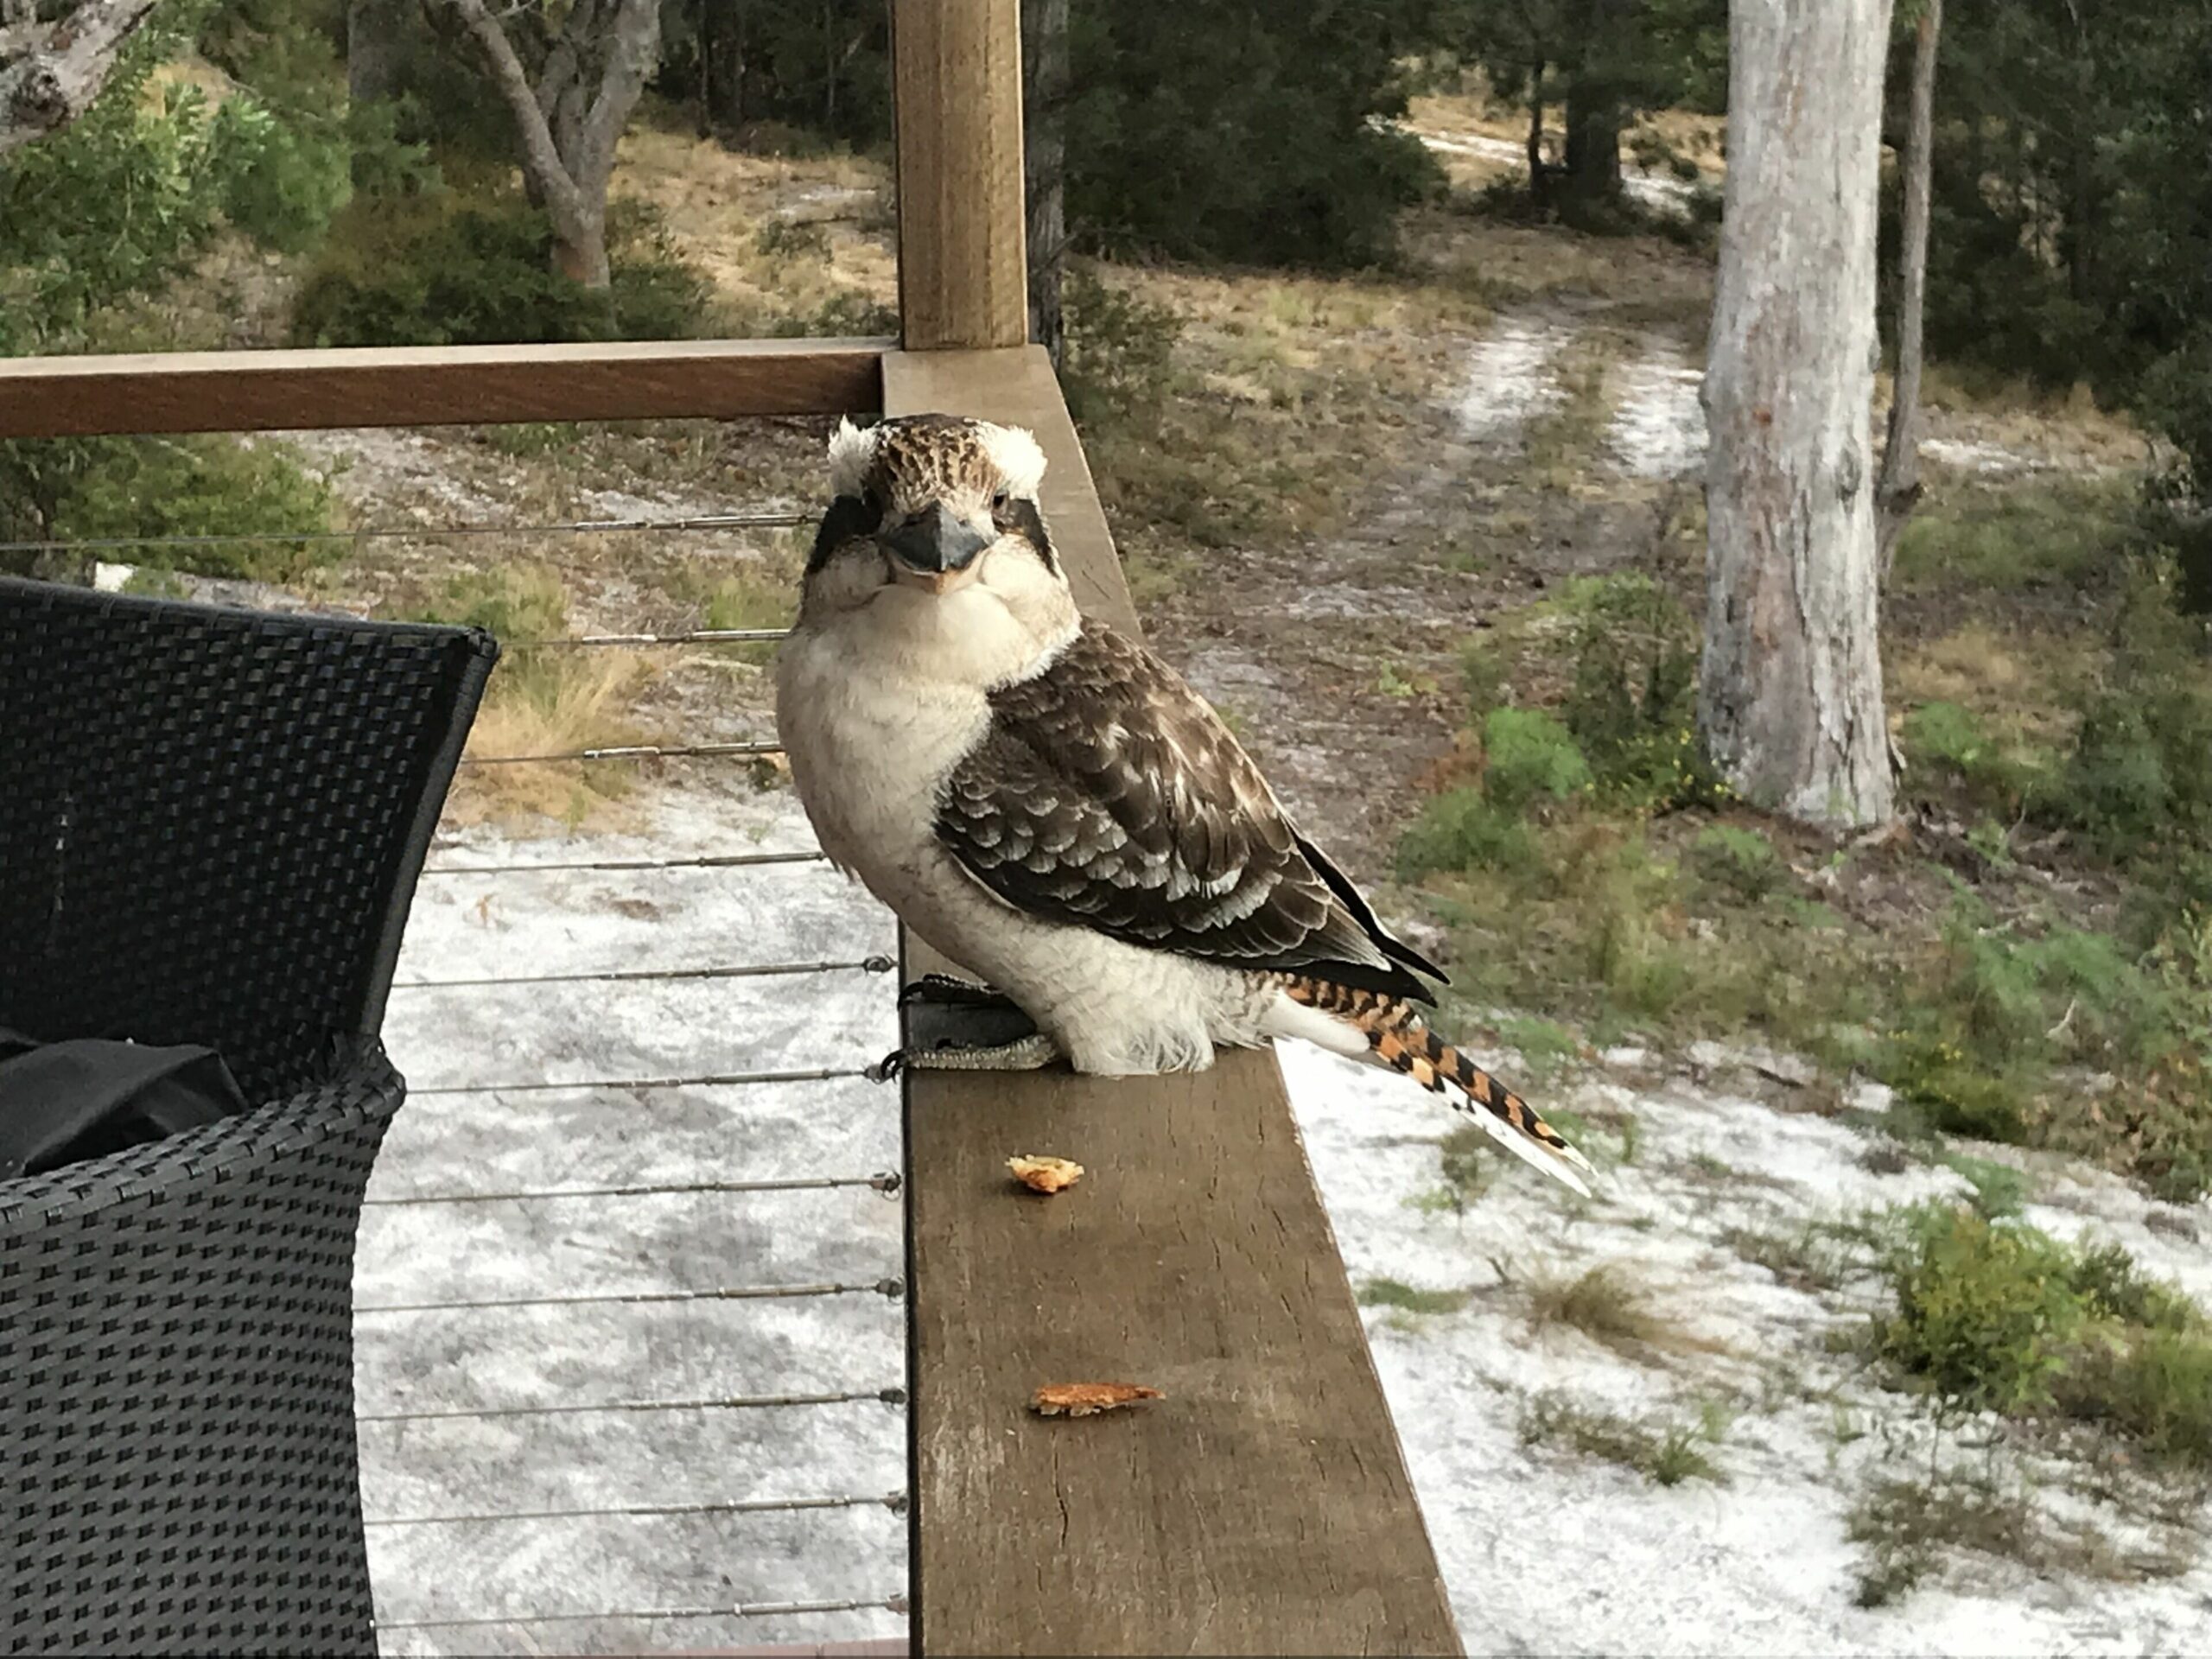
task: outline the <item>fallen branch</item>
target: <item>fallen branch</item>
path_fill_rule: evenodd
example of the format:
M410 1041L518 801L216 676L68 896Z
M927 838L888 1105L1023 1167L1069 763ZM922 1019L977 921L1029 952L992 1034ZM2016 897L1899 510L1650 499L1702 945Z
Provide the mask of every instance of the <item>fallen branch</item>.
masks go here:
M20 8L10 6L8 27L0 31L0 158L22 145L67 125L83 113L103 87L123 48L146 22L158 0L86 0L64 17L44 24L22 19Z

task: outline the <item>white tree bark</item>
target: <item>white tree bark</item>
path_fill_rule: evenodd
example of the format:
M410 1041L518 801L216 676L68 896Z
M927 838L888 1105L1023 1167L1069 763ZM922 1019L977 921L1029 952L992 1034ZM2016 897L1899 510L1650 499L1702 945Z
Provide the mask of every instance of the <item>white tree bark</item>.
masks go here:
M1876 493L1879 581L1886 587L1904 531L1922 493L1919 467L1920 392L1923 365L1926 276L1931 214L1933 102L1941 38L1942 0L1924 0L1916 27L1908 135L1899 159L1903 193L1894 394Z
M483 51L491 77L516 122L530 192L549 213L556 236L556 263L564 273L589 287L606 289L611 280L604 235L607 189L622 132L658 59L660 36L659 0L575 0L534 85L500 23L481 0L450 0Z
M124 47L145 22L158 0L85 0L60 19L38 22L35 6L10 1L0 16L0 158L21 145L68 124L84 112L101 89Z
M1706 404L1709 426L1707 607L1699 721L1710 756L1742 795L1754 804L1817 825L1845 829L1887 820L1894 802L1877 630L1877 558L1871 480L1880 120L1891 0L1732 0L1728 169Z

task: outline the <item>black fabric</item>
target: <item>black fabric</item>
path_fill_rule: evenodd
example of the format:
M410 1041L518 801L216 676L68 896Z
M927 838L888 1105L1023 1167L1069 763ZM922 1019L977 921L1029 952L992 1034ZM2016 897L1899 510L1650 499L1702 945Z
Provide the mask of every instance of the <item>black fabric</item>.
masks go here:
M0 1027L0 1180L46 1173L245 1113L247 1104L228 1068L213 1050L192 1045L155 1046L92 1038L44 1044Z
M361 1199L380 1139L405 1093L376 1038L410 896L497 647L480 632L224 609L0 580L0 1024L62 1046L85 1039L214 1048L254 1109L0 1185L0 1654L375 1653L353 1421L352 1266Z

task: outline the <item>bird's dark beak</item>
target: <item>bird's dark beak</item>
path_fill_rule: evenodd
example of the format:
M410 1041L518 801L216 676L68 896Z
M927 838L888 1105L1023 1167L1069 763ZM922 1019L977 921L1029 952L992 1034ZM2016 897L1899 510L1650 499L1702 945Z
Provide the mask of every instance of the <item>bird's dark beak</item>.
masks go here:
M934 585L944 586L943 579L968 568L993 543L955 515L940 501L881 535L881 544L899 563L918 575L938 579Z

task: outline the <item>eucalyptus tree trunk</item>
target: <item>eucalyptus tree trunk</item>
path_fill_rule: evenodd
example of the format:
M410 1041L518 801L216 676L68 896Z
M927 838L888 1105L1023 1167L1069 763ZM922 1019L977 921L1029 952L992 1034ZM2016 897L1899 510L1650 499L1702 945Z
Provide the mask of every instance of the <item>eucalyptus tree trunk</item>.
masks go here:
M1066 240L1065 210L1065 112L1069 85L1069 0L1022 0L1021 16L1025 114L1025 181L1030 334L1033 342L1045 346L1057 367L1062 361L1065 344L1062 291Z
M1926 274L1930 225L1933 105L1942 23L1942 0L1924 0L1916 27L1908 135L1900 160L1903 194L1894 394L1876 493L1879 579L1886 586L1902 535L1922 493L1919 468L1920 391L1923 366Z
M480 0L449 0L482 50L493 81L516 122L529 193L548 213L555 234L554 264L564 274L588 287L606 290L612 283L604 229L608 188L620 137L658 59L661 16L658 0L574 0L533 83L497 16Z
M1877 628L1878 575L1871 461L1880 129L1891 0L1732 0L1728 169L1706 402L1709 427L1707 604L1698 713L1707 749L1726 778L1751 803L1814 824L1841 829L1887 820L1893 794Z

